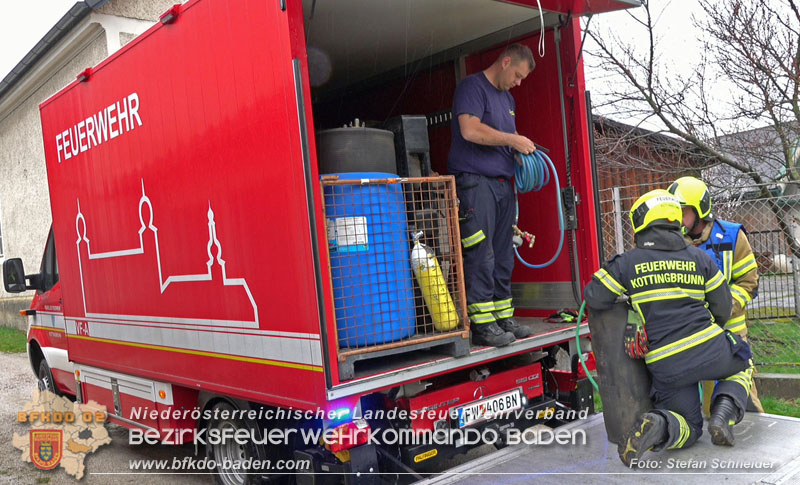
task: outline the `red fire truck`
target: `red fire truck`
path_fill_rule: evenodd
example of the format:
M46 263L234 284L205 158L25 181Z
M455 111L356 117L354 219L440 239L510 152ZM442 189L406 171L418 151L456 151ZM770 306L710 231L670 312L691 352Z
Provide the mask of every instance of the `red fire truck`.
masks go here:
M633 6L634 0L444 0L435 2L346 0L194 0L166 11L160 22L40 105L53 222L39 273L26 275L18 258L3 264L7 291L37 290L27 315L30 362L42 388L106 406L111 422L156 434L165 442L187 442L185 431L245 430L260 438L277 428L333 431L317 442L207 444L208 457L223 459L294 457L309 459L317 472L338 471L348 481L375 479L374 472L416 471L469 448L462 440L438 445L363 439L365 432L390 429L419 435L428 431L493 430L501 446L508 430L524 428L553 416L546 409L591 409L593 393L577 363L576 334L587 336L586 324L546 318L557 309L578 307L581 291L600 261L592 171L590 116L580 56L581 16ZM543 262L559 247L558 203L564 210L563 249L550 267L535 270L518 264L512 280L517 319L535 332L502 348L470 346L453 178L446 175L452 96L459 79L487 67L511 41L529 45L536 54L537 69L512 93L517 101L517 130L550 150L560 182L519 196L519 226L536 236L534 248L519 248L528 261ZM443 305L434 309L408 259L420 240L437 260ZM373 136L387 140L392 176L373 162L379 150ZM351 152L337 159L343 146L362 152L363 170L336 169L355 160ZM248 482L261 477L220 471L223 483ZM565 352L572 358L559 371L556 356ZM310 473L296 480L323 480ZM220 412L245 409L253 414Z

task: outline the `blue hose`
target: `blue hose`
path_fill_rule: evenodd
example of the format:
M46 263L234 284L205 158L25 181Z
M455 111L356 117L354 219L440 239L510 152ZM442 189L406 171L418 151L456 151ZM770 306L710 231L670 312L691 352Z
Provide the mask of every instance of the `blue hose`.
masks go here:
M556 198L559 220L560 238L557 250L550 260L541 264L530 264L523 259L515 247L515 253L520 262L527 267L535 269L545 268L553 263L559 256L563 247L565 226L560 195L560 184L557 172L551 159L540 150L536 150L532 155L520 154L522 165L515 166L515 190L522 193L541 190L550 180L551 172L556 185ZM517 200L517 218L519 217L519 205Z

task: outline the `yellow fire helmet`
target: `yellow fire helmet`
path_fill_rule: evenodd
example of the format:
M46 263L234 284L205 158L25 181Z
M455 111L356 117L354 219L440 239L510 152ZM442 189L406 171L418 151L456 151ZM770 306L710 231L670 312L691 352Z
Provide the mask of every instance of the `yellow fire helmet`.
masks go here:
M686 206L694 208L699 218L703 220L711 220L711 198L706 184L701 180L694 177L686 176L678 179L669 186L668 191L676 197L682 206Z
M633 205L630 212L630 217L634 233L638 233L647 228L655 222L665 223L669 223L679 229L682 218L682 210L679 201L671 194L667 191L662 189L657 189L649 192L641 196Z

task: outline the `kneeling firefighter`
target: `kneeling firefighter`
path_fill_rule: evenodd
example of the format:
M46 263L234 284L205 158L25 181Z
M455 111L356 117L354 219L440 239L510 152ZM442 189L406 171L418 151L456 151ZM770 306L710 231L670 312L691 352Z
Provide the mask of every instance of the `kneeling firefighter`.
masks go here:
M621 294L628 294L633 310L639 315L639 323L625 323L624 341L619 348L633 358L644 359L652 380L651 395L655 409L641 415L618 444L619 457L628 466L648 450L676 449L691 446L701 436L703 421L697 382L705 380L719 380L712 399L712 414L708 427L713 444L733 446L732 426L743 418L753 372L750 348L741 338L722 328L731 314L731 294L724 277L708 253L686 243L681 232L682 211L678 200L666 190L654 190L640 197L632 206L630 217L635 235L635 248L612 258L596 273L585 289L585 300L590 309L607 310Z

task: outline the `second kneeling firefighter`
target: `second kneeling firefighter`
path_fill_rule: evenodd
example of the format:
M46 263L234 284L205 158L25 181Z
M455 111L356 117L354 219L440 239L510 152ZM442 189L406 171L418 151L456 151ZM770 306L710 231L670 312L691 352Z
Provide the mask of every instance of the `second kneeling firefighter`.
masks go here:
M719 445L733 445L732 426L743 418L752 379L752 356L748 344L739 337L723 329L731 311L730 291L724 277L707 253L686 243L681 232L682 209L676 198L666 190L654 190L640 197L631 208L630 216L635 235L635 248L612 258L596 273L585 289L585 299L588 307L602 310L610 308L620 295L627 294L633 309L639 316L642 325L627 324L624 344L619 346L632 357L644 359L652 379L651 395L655 409L641 415L618 445L619 456L626 466L649 450L685 448L693 444L701 435L703 422L698 382L704 380L720 380L713 395L712 414L708 427L713 443Z
M748 326L746 320L747 306L757 295L759 277L758 266L744 227L740 224L719 219L712 212L712 199L707 186L702 180L692 177L681 177L666 189L679 200L683 209L683 225L687 242L707 252L715 261L731 289L733 306L731 316L724 327L747 341ZM706 416L710 415L710 400L715 384L712 380L703 383L703 409ZM754 384L749 397L755 411L764 412Z

